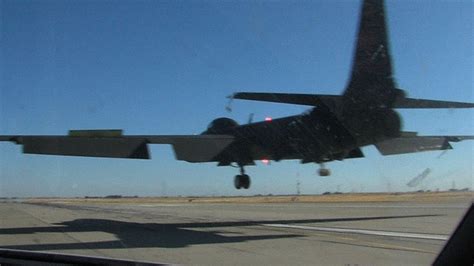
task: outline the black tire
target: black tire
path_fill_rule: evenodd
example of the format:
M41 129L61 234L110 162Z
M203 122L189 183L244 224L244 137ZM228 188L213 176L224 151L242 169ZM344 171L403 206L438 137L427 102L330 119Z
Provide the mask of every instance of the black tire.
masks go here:
M324 177L325 176L330 176L331 173L329 169L321 168L323 169L319 169L319 175Z
M240 189L242 186L242 180L241 182L242 178L241 175L236 175L234 178L234 185L236 189Z
M248 189L249 188L251 183L250 178L248 175L243 175L241 179L242 183L241 181L241 185L244 189Z

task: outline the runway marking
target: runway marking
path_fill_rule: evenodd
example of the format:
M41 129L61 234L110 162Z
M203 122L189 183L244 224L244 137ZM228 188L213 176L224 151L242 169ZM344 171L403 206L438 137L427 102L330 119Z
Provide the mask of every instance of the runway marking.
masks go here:
M469 206L470 205L420 205L416 206L410 205L351 205L347 205L328 203L322 203L316 207L321 208L365 208L363 209L372 208L381 208L385 209L387 208L396 209L400 208L407 209L463 209L467 210Z
M386 244L375 242L367 242L358 240L356 245L365 245L366 247L373 248L380 248L394 250L400 250L414 252L418 252L436 254L438 253L427 250L422 249L407 247L403 246ZM343 243L335 241L326 241L328 242L338 244L346 244L351 245L351 243Z
M192 206L188 204L180 204L168 203L170 204L164 203L158 203L156 204L143 204L133 205L131 206L142 207L175 207L188 206Z
M392 237L411 238L423 239L434 240L446 240L450 237L447 235L426 234L418 233L406 233L402 232L382 231L361 229L339 228L326 227L304 226L297 225L279 224L260 224L263 226L281 228L286 228L307 230L318 231L334 232L343 233L349 233L369 235L386 236Z

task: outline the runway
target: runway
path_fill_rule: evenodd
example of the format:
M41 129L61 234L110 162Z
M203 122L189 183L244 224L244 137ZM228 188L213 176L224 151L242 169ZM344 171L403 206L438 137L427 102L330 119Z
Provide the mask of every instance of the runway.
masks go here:
M151 203L129 204L105 203L36 203L0 202L0 246L4 248L19 249L89 255L177 264L209 265L224 264L241 265L245 264L356 265L426 265L431 263L471 202L472 198L454 201L441 199L435 202L315 203L192 203Z

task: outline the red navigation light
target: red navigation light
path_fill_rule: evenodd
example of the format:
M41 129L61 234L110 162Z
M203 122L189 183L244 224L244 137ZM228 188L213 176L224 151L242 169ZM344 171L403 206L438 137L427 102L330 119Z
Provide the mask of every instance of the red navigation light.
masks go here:
M268 165L270 161L267 159L263 159L261 160L263 164Z
M265 121L269 122L273 120L272 119L271 117L265 117Z

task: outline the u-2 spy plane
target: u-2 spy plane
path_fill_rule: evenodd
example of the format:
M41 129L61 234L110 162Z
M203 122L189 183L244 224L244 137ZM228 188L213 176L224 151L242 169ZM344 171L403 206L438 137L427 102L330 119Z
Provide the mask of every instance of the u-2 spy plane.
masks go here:
M303 114L241 125L229 118L218 118L212 121L206 130L200 135L123 135L121 130L71 130L67 136L31 136L22 135L0 136L0 141L9 141L23 145L23 153L79 156L139 159L149 159L148 144L172 144L177 159L195 163L204 162L217 162L219 166L237 165L240 169L240 174L235 176L234 184L237 189L250 187L250 177L245 174L244 166L253 165L255 160L279 160L297 159L304 163L317 163L321 165L318 173L323 177L331 174L324 164L331 161L365 157L360 148L369 145L375 145L382 155L402 154L423 151L452 149L450 143L468 139L474 139L474 136L419 136L414 132L403 132L400 116L394 109L401 108L474 108L474 103L467 103L408 98L403 90L398 88L393 76L385 18L384 4L382 0L365 0L362 5L356 47L349 81L342 95L324 95L312 94L239 92L232 95L231 99L239 99L313 106L310 110Z

